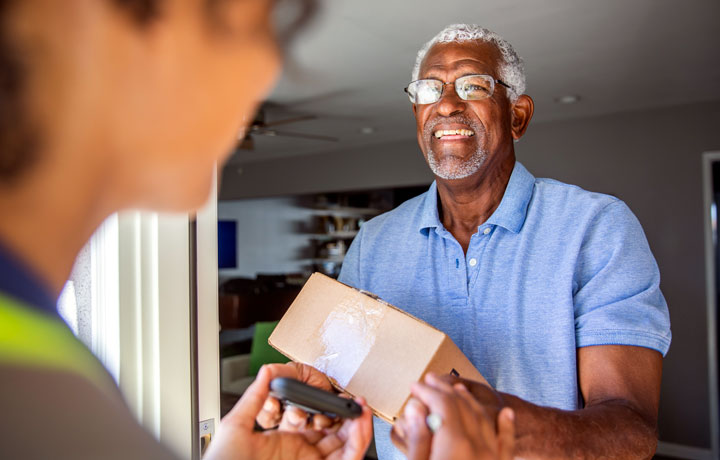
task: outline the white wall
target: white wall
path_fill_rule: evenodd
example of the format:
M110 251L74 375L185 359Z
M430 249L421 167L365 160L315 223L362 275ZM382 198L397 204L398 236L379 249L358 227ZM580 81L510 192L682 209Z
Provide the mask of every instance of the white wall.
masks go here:
M222 280L232 277L246 277L253 278L258 274L281 274L302 272L309 264L306 259L306 251L310 244L308 237L302 233L298 227L304 224L309 225L312 221L312 209L300 207L295 199L287 197L280 198L264 198L236 201L221 201L218 205L218 220L237 220L237 269L220 269L219 274Z
M663 291L670 307L674 342L665 361L659 425L661 440L699 447L710 447L709 436L703 237L701 155L703 151L720 149L720 101L646 111L532 125L524 139L517 145L518 157L536 176L556 178L592 190L614 194L626 201L642 223L661 270ZM408 141L379 146L361 151L351 151L245 164L239 181L235 169L225 172L221 198L349 190L429 183L431 178L413 138L414 133L409 133Z

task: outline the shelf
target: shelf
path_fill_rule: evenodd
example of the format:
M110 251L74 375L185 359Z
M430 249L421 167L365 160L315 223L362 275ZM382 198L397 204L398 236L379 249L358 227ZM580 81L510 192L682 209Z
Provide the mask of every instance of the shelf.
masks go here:
M354 238L358 233L357 229L352 231L341 231L328 233L308 234L309 238L319 240L330 240L339 239Z
M320 264L326 262L333 262L342 263L344 260L345 256L343 255L341 256L334 256L323 258L318 258L302 259L299 261L303 262L316 264Z
M332 215L353 217L358 216L374 216L382 213L384 211L373 208L361 208L353 207L333 206L329 206L324 208L315 208L313 214L318 215Z

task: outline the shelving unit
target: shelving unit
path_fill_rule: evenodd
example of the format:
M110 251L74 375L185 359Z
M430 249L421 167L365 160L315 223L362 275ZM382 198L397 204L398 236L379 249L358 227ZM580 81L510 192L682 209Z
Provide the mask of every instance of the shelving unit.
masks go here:
M337 231L328 233L308 234L309 238L317 240L323 240L346 239L352 239L358 234L358 230L354 230L352 231Z
M344 259L345 253L365 221L390 209L392 204L385 206L380 204L376 207L371 203L383 203L383 200L373 200L370 194L362 194L346 195L338 194L331 197L324 195L315 196L315 202L311 215L314 221L310 226L314 230L307 234L308 241L312 248L312 252L315 256L307 260L313 271L319 271L333 277L338 276ZM352 206L352 199L367 203L371 206ZM329 203L332 199L336 203Z

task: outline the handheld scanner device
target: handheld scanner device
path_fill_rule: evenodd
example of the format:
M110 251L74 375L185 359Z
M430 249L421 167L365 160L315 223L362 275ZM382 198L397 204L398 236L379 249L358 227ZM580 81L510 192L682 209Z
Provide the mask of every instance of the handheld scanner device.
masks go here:
M287 404L294 405L310 413L318 414L322 414L332 418L338 417L343 418L354 418L359 417L362 413L362 407L351 399L343 398L333 393L313 387L294 379L286 378L276 378L271 381L270 387L272 396L282 401Z

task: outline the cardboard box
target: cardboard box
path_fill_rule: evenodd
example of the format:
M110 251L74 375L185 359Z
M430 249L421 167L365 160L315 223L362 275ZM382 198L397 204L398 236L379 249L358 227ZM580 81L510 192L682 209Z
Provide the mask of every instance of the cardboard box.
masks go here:
M329 376L338 388L354 396L363 396L376 415L391 423L399 416L410 395L410 384L420 380L428 371L443 374L455 373L465 378L487 383L480 373L444 333L368 293L362 292L321 274L312 275L268 340L270 344L292 360L314 366Z

